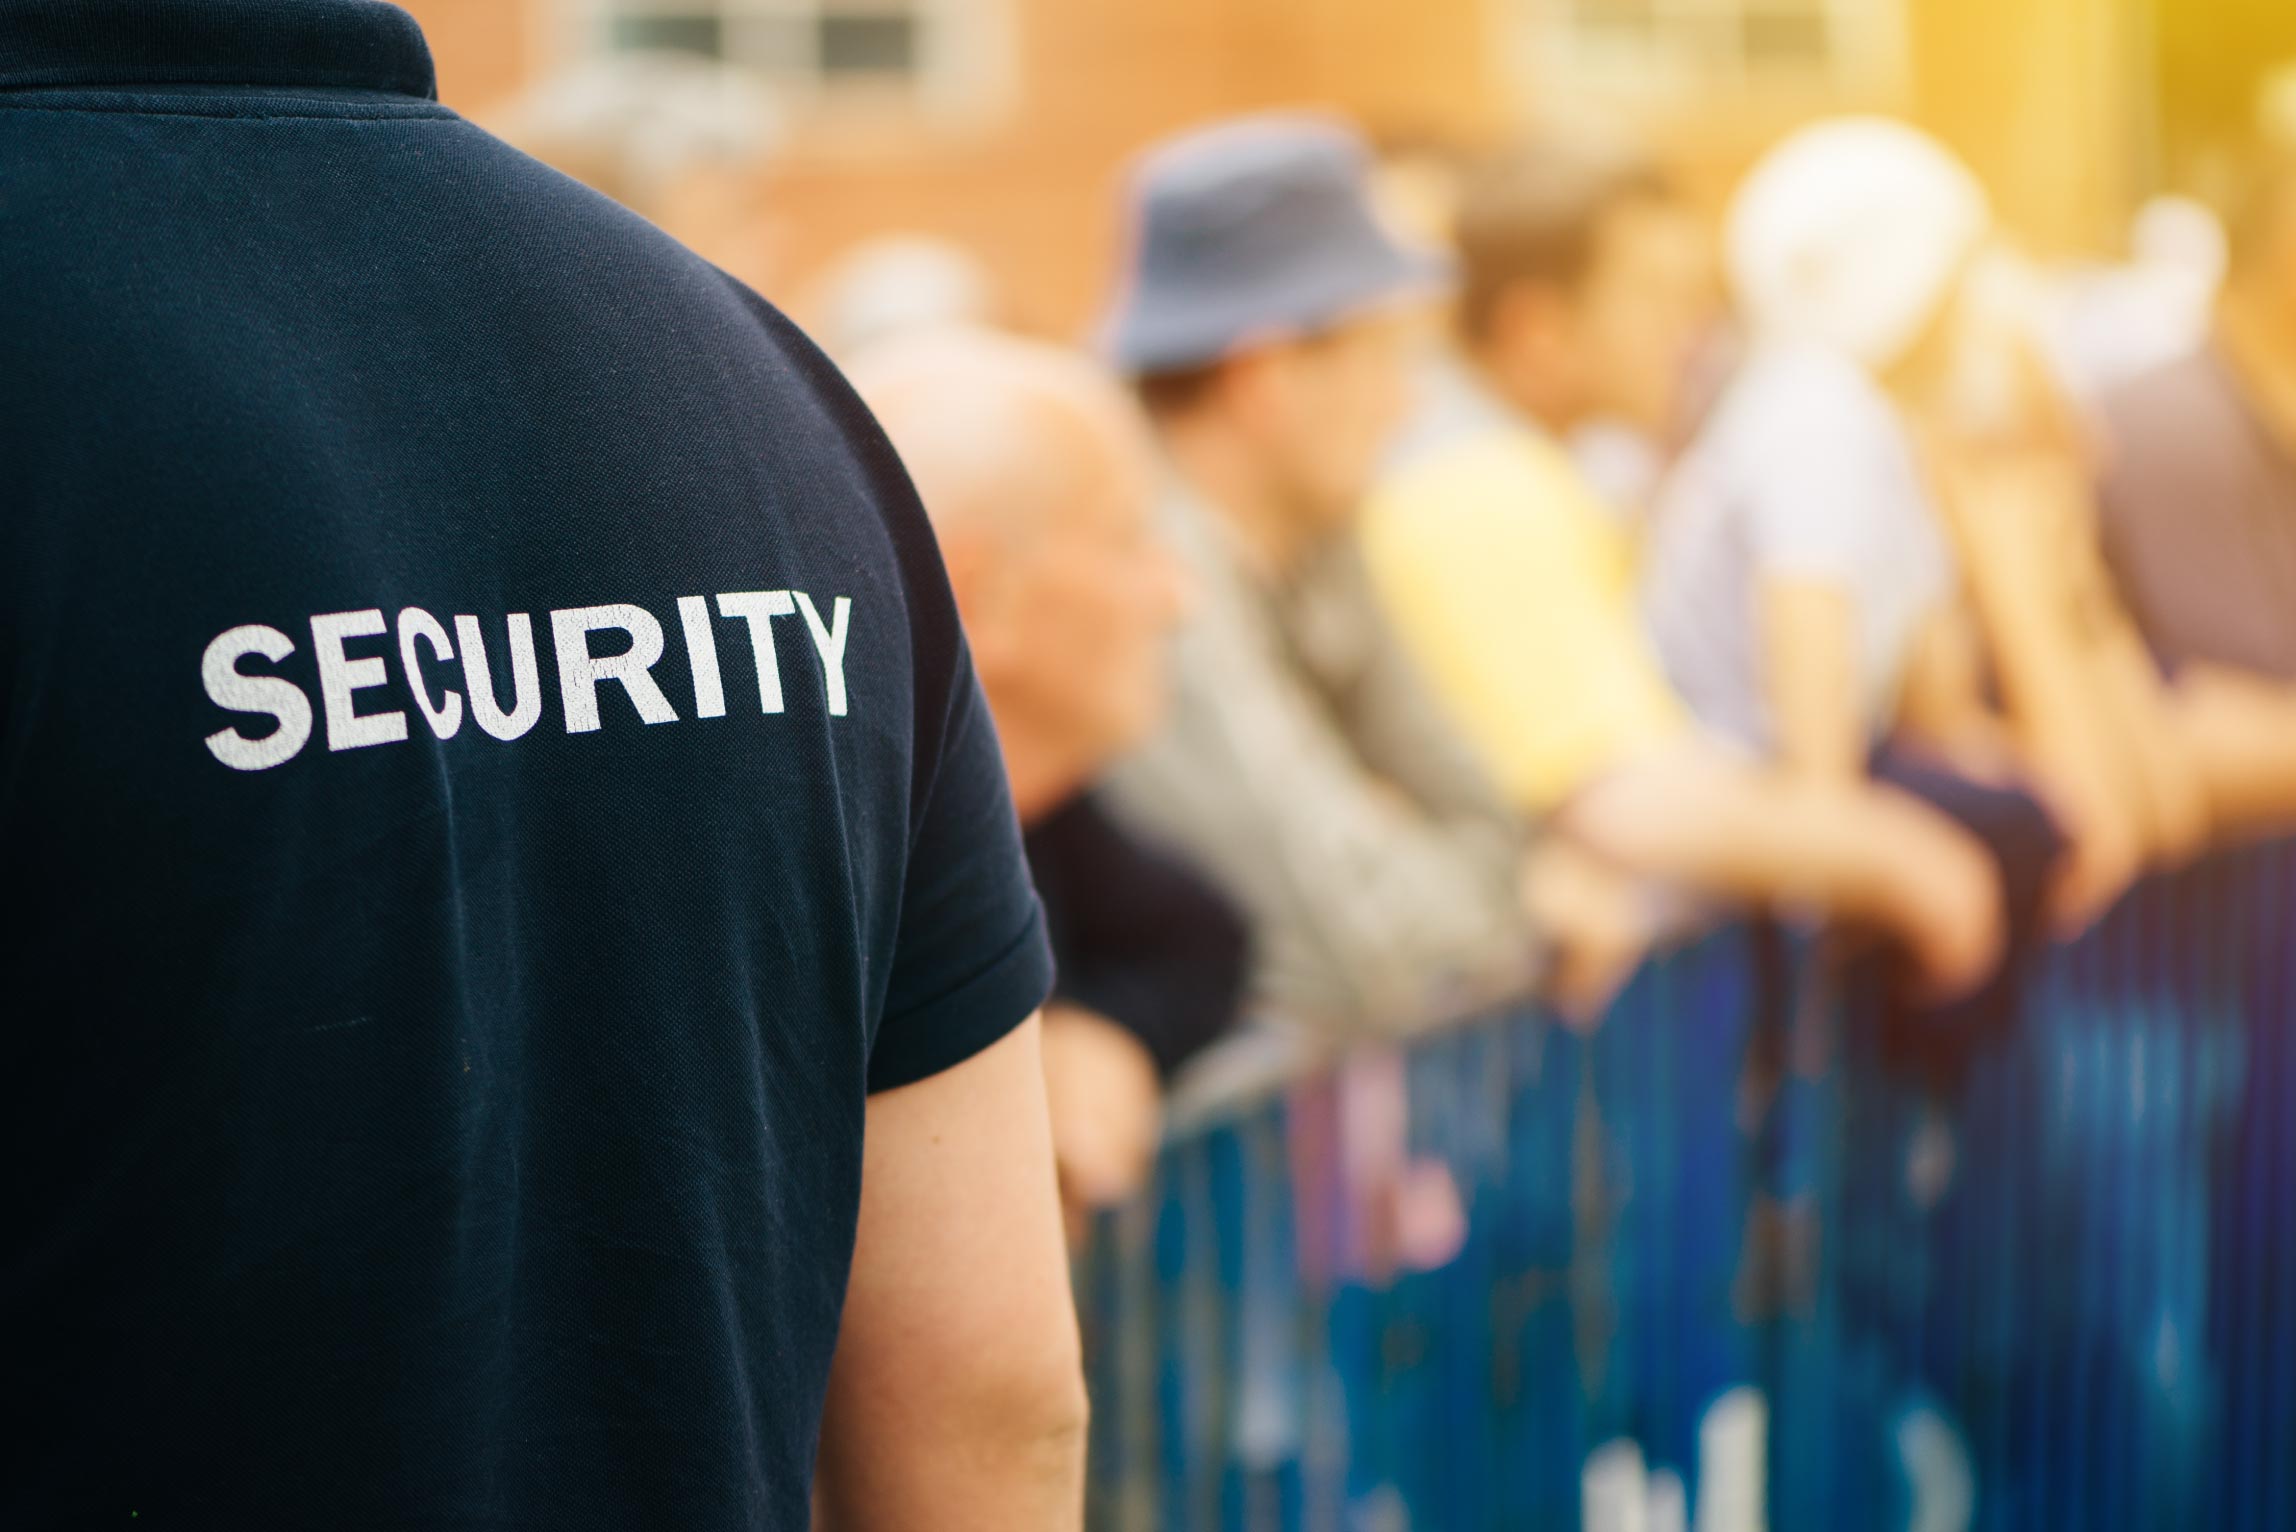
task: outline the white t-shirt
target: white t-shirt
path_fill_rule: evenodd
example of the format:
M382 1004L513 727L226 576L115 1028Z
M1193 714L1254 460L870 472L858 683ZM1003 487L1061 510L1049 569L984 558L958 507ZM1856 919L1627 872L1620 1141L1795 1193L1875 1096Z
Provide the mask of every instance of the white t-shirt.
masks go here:
M1746 362L1659 497L1645 558L1644 612L1669 678L1703 722L1762 751L1773 745L1759 627L1759 587L1771 576L1823 581L1845 588L1856 612L1858 702L1871 738L1887 732L1912 646L1924 621L1950 594L1954 579L1950 553L1929 502L1909 438L1889 398L1855 363L1823 349L1799 346L1759 350Z

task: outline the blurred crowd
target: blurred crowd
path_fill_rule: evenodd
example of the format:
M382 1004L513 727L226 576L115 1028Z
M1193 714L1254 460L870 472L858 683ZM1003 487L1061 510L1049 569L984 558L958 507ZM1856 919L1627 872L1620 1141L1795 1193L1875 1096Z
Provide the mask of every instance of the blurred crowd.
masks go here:
M2015 968L2041 942L2082 929L2144 873L2296 822L2296 139L2262 126L2226 206L2148 206L2119 260L2074 268L2027 259L1967 167L1918 129L1878 117L1818 121L1771 147L1715 217L1633 145L1592 131L1380 156L1342 120L1279 114L1213 124L1145 150L1109 218L1124 230L1102 325L1069 340L1009 333L995 272L927 237L878 240L785 302L842 364L907 463L936 532L1002 744L1062 972L1044 1046L1065 1197L1076 1216L1127 1196L1147 1170L1167 1088L1426 1026L1534 988L1583 1026L1651 948L1728 915L1819 925L1887 967L1908 1066L1947 1075L2006 1025ZM692 109L727 83L656 61L634 75L554 86L508 117L511 136L739 273L753 268L765 218L739 171L770 142L770 113Z

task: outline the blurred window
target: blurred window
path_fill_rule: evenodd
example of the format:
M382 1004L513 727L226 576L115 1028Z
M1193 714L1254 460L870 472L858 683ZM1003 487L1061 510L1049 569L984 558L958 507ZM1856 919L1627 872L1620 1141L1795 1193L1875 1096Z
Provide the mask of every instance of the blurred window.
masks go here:
M615 17L612 39L618 48L632 50L661 50L694 53L719 58L723 53L723 28L719 17L698 15L655 15L636 14Z
M912 74L917 68L918 17L896 12L849 15L826 15L820 18L819 59L822 74L831 77L859 73Z
M1854 94L1890 89L1902 64L1905 0L1508 0L1544 89L1687 97L1743 89L1805 88Z
M576 0L577 12L586 16L589 45L612 50L667 50L704 55L752 70L796 102L852 98L941 103L978 97L984 82L984 41L1002 34L1004 0Z

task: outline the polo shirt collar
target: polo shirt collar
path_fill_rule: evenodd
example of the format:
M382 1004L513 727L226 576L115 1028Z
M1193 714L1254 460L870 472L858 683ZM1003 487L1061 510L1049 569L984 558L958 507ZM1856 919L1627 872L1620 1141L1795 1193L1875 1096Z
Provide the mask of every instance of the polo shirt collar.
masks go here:
M407 13L380 0L9 0L0 6L0 89L49 86L200 85L361 89L436 99L433 62L419 27Z

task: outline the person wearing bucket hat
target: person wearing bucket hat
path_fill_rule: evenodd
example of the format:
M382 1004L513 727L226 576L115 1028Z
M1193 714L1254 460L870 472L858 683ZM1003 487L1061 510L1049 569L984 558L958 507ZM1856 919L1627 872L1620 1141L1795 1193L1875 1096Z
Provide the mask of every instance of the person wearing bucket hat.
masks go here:
M1323 332L1355 315L1406 296L1439 294L1450 282L1449 264L1435 253L1407 247L1382 226L1370 197L1368 151L1356 135L1338 122L1307 115L1271 114L1226 123L1167 142L1142 157L1135 175L1131 259L1123 292L1104 326L1104 345L1114 365L1134 377L1180 373L1211 365L1253 343Z
M1151 149L1132 181L1126 274L1101 336L1148 406L1166 472L1160 523L1192 580L1193 606L1173 639L1173 700L1157 733L1115 766L1107 785L1118 813L1193 857L1245 909L1255 927L1255 999L1324 1033L1402 1026L1530 982L1541 954L1517 890L1526 838L1425 695L1377 616L1349 532L1380 455L1406 410L1415 339L1410 304L1442 290L1445 266L1386 233L1371 208L1363 143L1341 124L1313 116L1271 115L1218 124Z
M1319 115L1277 113L1225 122L1154 147L1139 160L1132 185L1129 248L1120 293L1102 328L1103 347L1116 369L1136 380L1167 441L1234 438L1203 471L1253 482L1250 492L1212 495L1222 514L1243 519L1250 540L1268 542L1284 557L1310 549L1352 518L1382 453L1409 407L1408 353L1418 312L1450 287L1448 260L1403 243L1383 226L1372 201L1369 151L1352 129ZM1207 422L1228 422L1234 431L1194 429Z

